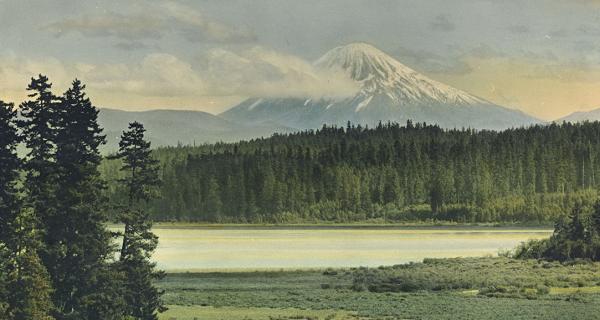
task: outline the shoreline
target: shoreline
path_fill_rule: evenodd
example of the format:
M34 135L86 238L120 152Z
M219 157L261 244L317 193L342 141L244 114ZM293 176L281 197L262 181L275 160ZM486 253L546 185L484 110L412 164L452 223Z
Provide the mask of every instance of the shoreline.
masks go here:
M391 229L389 230L400 229L415 230L424 229L455 230L462 229L501 230L505 229L522 230L553 230L553 224L519 224L489 223L485 224L479 223L467 223L463 224L453 223L358 223L305 223L291 224L287 223L281 224L263 224L251 223L247 224L235 223L207 223L185 222L155 222L153 228L158 229L238 229L242 230L247 229L257 230L264 229L274 230L281 229L298 229L302 230L319 229ZM109 226L118 226L116 223Z

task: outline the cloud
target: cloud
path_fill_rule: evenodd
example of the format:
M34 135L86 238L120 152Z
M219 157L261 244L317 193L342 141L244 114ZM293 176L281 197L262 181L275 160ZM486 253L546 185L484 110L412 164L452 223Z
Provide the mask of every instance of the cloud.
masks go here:
M460 59L449 59L447 57L425 50L414 50L403 47L399 47L394 52L401 62L416 69L417 71L429 73L465 74L470 72L471 70L470 66Z
M144 43L140 41L134 40L130 41L122 41L115 44L114 47L121 50L128 51L132 51L136 50L147 49L149 46Z
M358 85L342 72L324 72L314 68L312 64L300 58L260 47L255 47L238 53L222 49L209 50L208 53L199 58L199 65L203 66L202 71L210 79L210 83L215 85L215 91L225 95L234 94L252 96L281 97L291 96L304 97L344 97L357 93Z
M509 31L514 34L525 34L530 32L530 27L525 25L512 25L508 27L508 29Z
M503 57L507 55L498 50L488 45L484 44L480 44L465 51L461 55L463 59L471 57L482 58L488 58Z
M455 30L456 27L454 23L452 23L446 15L439 15L435 17L434 21L432 21L430 25L433 30L438 31L442 31L447 32Z
M600 5L600 0L577 0L574 2L577 2L581 4L590 5L595 6Z
M47 25L42 28L52 33L58 37L71 33L78 33L87 37L112 37L124 40L135 41L150 39L159 39L172 34L178 35L191 42L213 42L217 43L238 42L250 42L256 40L256 36L248 30L237 29L206 17L199 11L191 7L173 2L162 2L145 6L143 11L124 14L110 11L101 14L87 15L64 19Z
M77 77L87 84L89 93L98 105L119 107L172 108L189 108L200 107L204 110L210 110L212 106L206 104L214 104L213 112L228 106L246 97L256 96L267 97L344 97L355 93L359 86L342 73L324 73L316 69L308 62L300 58L260 47L235 52L223 49L211 49L194 60L186 61L172 54L162 53L153 53L147 55L136 64L109 64L65 63L53 58L34 60L13 56L0 56L0 85L5 95L13 101L23 101L26 97L25 88L31 77L41 73L48 75L55 84L56 93L63 92L73 79Z
M67 19L47 25L44 29L48 30L58 36L62 36L71 32L77 32L88 37L104 37L111 36L123 39L131 40L140 39L157 39L163 36L162 31L164 27L164 22L154 16L134 15L125 15L113 12L109 12L99 16L86 15L77 18Z
M595 37L600 36L600 29L598 26L589 24L581 24L577 29L577 31L581 34Z
M64 64L57 59L53 58L46 58L31 60L22 58L15 55L8 55L0 58L0 88L2 88L2 94L10 96L26 96L25 89L30 82L30 78L35 76L40 73L53 75L53 81L57 81L61 83L68 83L69 79L69 71L65 68ZM77 66L72 67L76 70Z
M473 71L472 66L467 62L468 58L474 57L481 58L501 57L506 56L504 53L485 44L479 44L470 48L464 48L457 45L450 45L445 48L444 55L438 54L430 51L422 50L414 50L403 47L397 48L394 53L398 56L400 61L416 69L421 72L439 74L465 75Z
M179 29L180 34L189 41L196 42L202 41L231 42L241 42L256 41L256 36L247 30L233 28L224 24L208 19L198 11L191 8L175 2L167 2L162 4L169 16L173 27Z
M548 33L549 36L553 38L564 38L570 35L569 31L563 28L561 28L559 29L553 30Z
M108 64L95 66L83 75L82 79L89 81L90 85L107 92L119 92L129 94L133 96L140 95L152 97L157 97L192 96L198 93L203 93L206 86L203 79L193 70L191 65L170 54L158 53L154 53L146 56L140 63L131 65L117 64L112 65Z

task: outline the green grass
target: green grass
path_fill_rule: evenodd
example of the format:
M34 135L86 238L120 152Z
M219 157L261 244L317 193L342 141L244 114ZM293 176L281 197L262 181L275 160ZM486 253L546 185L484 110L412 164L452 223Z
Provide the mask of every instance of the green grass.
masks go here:
M580 293L600 293L600 286L592 286L588 287L569 287L563 288L565 287L555 288L550 288L550 294L559 295L575 294Z
M186 306L170 305L168 311L160 315L159 320L192 320L196 319L209 320L261 320L284 319L321 319L336 320L357 319L354 315L348 312L344 312L328 310L311 310L289 309L261 308L243 307L223 307L201 306Z
M596 293L600 293L600 286L591 286L589 287L549 287L547 293L553 295L562 295L583 294ZM466 296L474 296L479 294L480 290L475 289L473 290L467 290L460 292ZM531 293L540 294L534 288L524 288L525 293Z
M242 272L236 273L188 273L170 274L158 284L166 290L165 301L172 308L161 319L256 319L493 319L596 319L600 311L600 290L597 284L600 280L600 263L585 263L570 265L532 261L519 261L506 258L470 258L466 259L443 259L427 260L427 263L374 269L377 276L383 278L395 274L411 274L417 279L422 279L418 274L426 275L434 280L423 282L423 287L409 292L396 291L378 292L352 290L358 273L364 273L365 269L317 271ZM431 288L431 283L439 282L444 284L463 283L454 287Z

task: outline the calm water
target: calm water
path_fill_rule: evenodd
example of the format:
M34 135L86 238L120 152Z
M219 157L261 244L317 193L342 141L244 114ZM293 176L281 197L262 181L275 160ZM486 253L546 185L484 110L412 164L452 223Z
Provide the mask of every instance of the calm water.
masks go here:
M160 238L160 244L154 257L159 267L168 270L202 270L213 269L224 270L287 268L342 267L390 265L412 261L420 261L426 257L458 257L494 255L501 249L509 249L526 240L548 237L551 231L536 229L484 229L480 228L424 229L343 229L328 228L296 229L265 228L156 228L155 232Z

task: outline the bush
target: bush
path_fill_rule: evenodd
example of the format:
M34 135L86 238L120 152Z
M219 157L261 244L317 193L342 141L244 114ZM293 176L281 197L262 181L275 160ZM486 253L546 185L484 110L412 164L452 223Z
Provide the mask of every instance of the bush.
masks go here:
M323 273L323 275L330 276L334 276L338 274L338 271L335 270L331 268L326 269Z
M547 286L543 285L539 285L536 287L536 291L538 295L546 295L550 293L550 288Z

